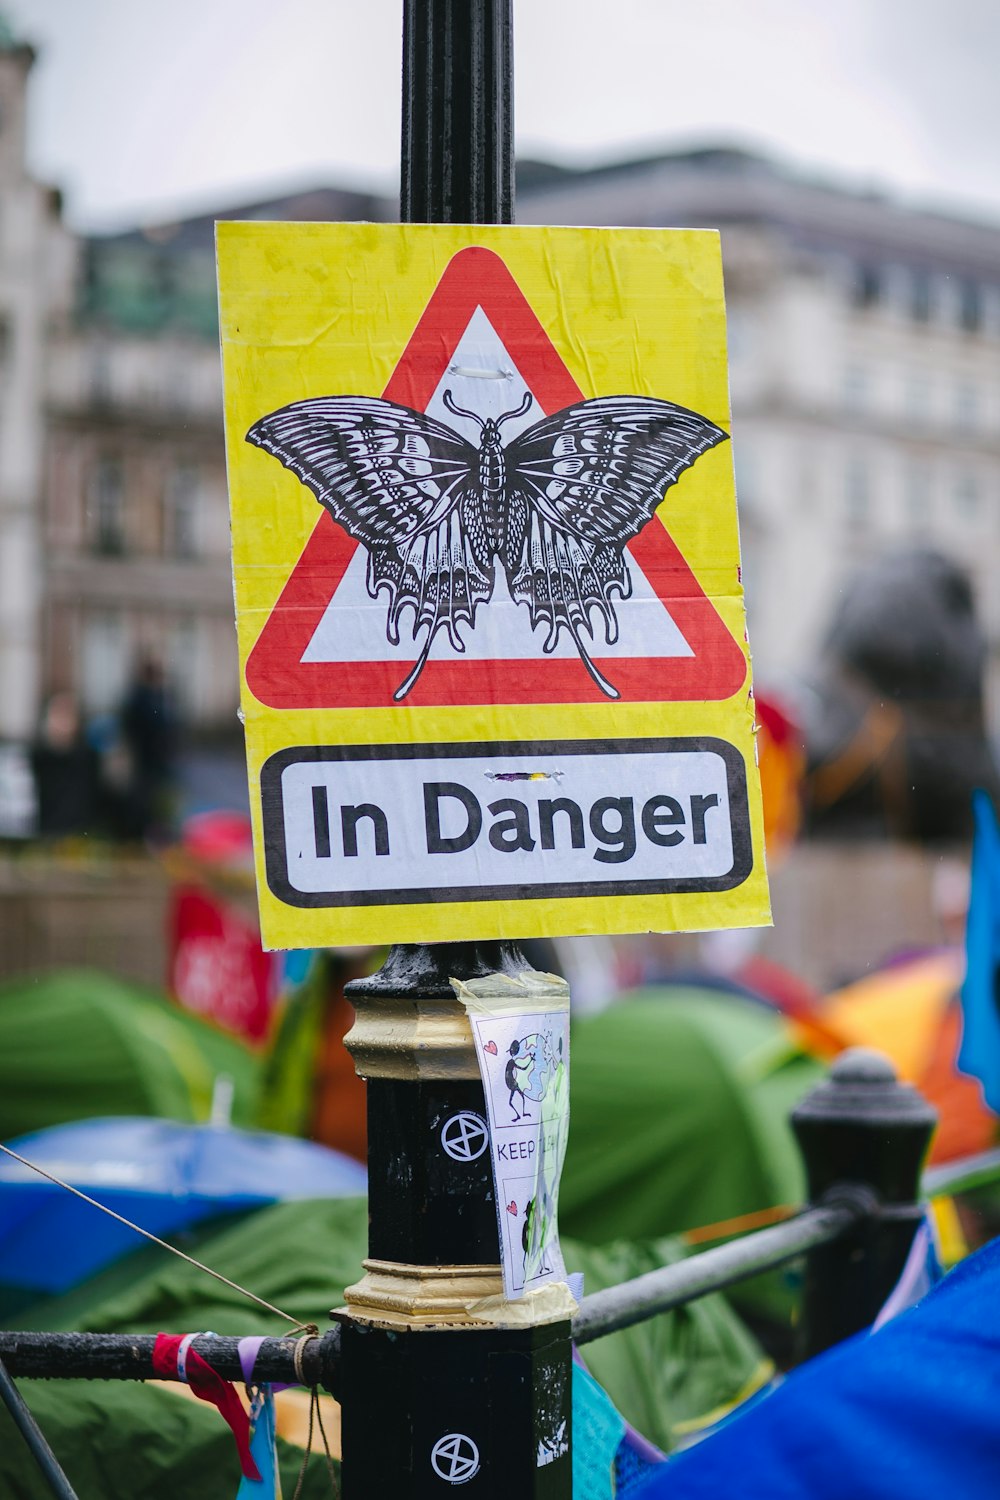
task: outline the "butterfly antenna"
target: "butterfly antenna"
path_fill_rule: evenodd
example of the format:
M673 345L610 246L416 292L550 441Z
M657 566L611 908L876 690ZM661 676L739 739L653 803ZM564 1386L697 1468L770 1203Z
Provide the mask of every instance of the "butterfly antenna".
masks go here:
M393 697L395 702L400 702L405 698L415 685L427 662L434 635L434 630L429 630L417 661L405 680L395 691Z
M604 677L590 657L574 631L574 639L582 661L584 665L596 684L607 697L615 700L620 699L620 692Z
M469 411L458 406L454 401L451 390L449 389L443 393L443 403L445 407L450 413L473 420L479 423L480 427L484 425L483 420L477 413Z
M503 413L497 420L496 424L498 428L502 426L505 421L519 417L525 414L530 408L533 402L533 398L531 392L526 390L524 394L521 402L517 409Z
M567 618L564 622L571 633L582 662L596 684L607 697L616 700L620 699L620 693L599 670L589 655L581 640L578 629L571 618Z

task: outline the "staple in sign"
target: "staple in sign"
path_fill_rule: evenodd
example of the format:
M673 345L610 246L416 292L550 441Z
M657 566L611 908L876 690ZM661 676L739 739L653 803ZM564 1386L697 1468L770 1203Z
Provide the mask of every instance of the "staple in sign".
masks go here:
M448 372L453 375L475 379L494 379L513 380L514 372L508 369L498 370L491 370L453 364L448 366Z

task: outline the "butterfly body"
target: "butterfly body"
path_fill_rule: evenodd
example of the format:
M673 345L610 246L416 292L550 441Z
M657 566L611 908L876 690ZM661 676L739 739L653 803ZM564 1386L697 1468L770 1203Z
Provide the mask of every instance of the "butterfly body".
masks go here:
M667 489L704 451L727 438L725 432L700 414L653 398L618 396L583 401L535 422L504 444L502 424L529 411L533 398L526 391L519 407L494 419L461 408L447 389L445 410L480 424L477 446L442 421L393 402L358 396L322 397L296 402L257 421L246 439L271 453L309 487L337 523L368 550L367 587L371 598L387 593L386 639L398 646L402 614L411 609L413 639L426 630L417 662L394 696L399 702L412 690L441 631L455 650L465 651L462 628L475 629L477 611L492 598L498 563L513 601L528 607L532 628L545 627L539 650L550 655L566 630L592 679L608 698L620 695L591 659L597 621L610 645L619 633L614 598L628 599L632 588L624 548L652 518Z
M479 453L479 482L483 493L498 499L503 495L506 488L506 468L502 441L497 423L488 419L484 424Z
M483 536L487 552L491 558L499 556L506 551L506 509L507 503L506 468L502 446L499 442L492 446L481 445L479 453L478 484L470 488L462 503L469 525Z

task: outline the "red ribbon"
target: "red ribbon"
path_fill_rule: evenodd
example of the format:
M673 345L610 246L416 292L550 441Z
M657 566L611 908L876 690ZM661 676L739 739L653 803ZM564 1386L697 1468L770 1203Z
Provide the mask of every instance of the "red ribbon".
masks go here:
M186 1355L186 1370L187 1382L196 1396L215 1405L231 1429L238 1449L242 1473L247 1478L260 1481L262 1477L250 1451L250 1421L233 1384L226 1381L189 1345ZM177 1379L178 1352L184 1336L159 1333L156 1337L152 1354L153 1367L160 1376L169 1379Z

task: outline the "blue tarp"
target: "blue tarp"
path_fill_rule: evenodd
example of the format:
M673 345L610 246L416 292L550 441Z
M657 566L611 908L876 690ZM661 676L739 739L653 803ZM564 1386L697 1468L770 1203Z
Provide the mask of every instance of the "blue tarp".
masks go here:
M355 1160L318 1144L276 1134L194 1125L145 1117L116 1117L52 1127L8 1142L12 1150L154 1234L164 1236L216 1216L283 1200L363 1195L367 1189L366 1170ZM0 1156L0 1283L53 1293L63 1291L143 1244L136 1233L7 1157Z
M995 1500L1000 1493L1000 1241L995 1241L952 1271L923 1301L876 1332L855 1337L805 1365L768 1396L694 1448L672 1458L639 1493L641 1500L716 1500L729 1495L744 1500L966 1500Z
M986 1103L995 1111L1000 1112L1000 944L1000 831L992 804L984 791L976 791L973 801L975 828L970 899L966 933L967 970L962 990L963 1033L958 1062L960 1069L980 1079Z

